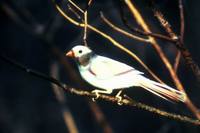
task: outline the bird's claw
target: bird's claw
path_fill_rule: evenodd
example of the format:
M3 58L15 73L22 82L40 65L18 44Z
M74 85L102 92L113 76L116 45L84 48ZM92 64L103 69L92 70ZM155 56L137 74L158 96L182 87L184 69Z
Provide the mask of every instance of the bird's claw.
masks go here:
M118 99L117 103L118 105L122 105L123 104L122 99L122 97L120 96L116 96L117 100Z
M122 99L123 101L122 96L120 96L122 92L122 90L120 90L115 97L118 99L117 105L118 103L118 105L122 105L123 104Z
M95 89L94 91L91 92L93 93L97 96L93 98L92 99L93 103L94 102L98 99L100 95L99 94Z

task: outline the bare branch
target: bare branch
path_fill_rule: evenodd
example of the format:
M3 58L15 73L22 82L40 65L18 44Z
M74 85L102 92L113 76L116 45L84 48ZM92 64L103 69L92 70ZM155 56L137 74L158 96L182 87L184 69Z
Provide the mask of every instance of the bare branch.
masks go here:
M179 6L180 20L180 40L183 44L184 40L184 37L185 25L184 13L183 6L183 1L181 0L179 0Z
M162 26L163 26L165 30L169 35L171 39L178 40L178 36L174 33L171 27L171 26L167 20L166 20L161 12L155 9L153 9L154 14L159 21Z
M63 89L58 86L57 85L52 83L52 85L53 91L56 97L56 98L60 104L61 105L61 109L64 121L66 126L70 133L77 133L79 132L77 127L75 123L75 121L72 115L72 114L68 108L66 104L66 97L65 97ZM55 78L57 77L58 79L58 65L55 63L51 65L51 76Z
M149 36L149 38L151 41L151 43L154 48L157 52L159 56L163 62L170 74L172 79L173 79L174 84L176 85L177 89L185 93L184 87L183 86L177 75L174 70L171 64L166 56L159 45L153 37ZM131 1L132 0L125 0L125 2L130 10L130 11L138 24L142 27L144 31L148 32L152 32L151 31L148 25L144 20L140 13L135 6ZM154 11L158 19L163 26L170 35L171 38L173 39L177 39L177 37L175 33L171 30L171 28L170 24L166 21L161 13L157 11ZM198 119L200 119L200 114L198 109L192 102L187 95L187 101L185 103L187 106Z
M179 50L176 55L174 66L174 71L177 73L180 62L181 56L181 54Z
M177 42L177 39L173 39L167 36L156 33L154 33L150 32L152 33L144 31L134 27L132 27L131 23L130 25L126 17L125 18L125 14L122 7L120 5L120 16L122 21L127 28L134 33L136 33L140 35L155 37L156 39L160 39L166 41L174 43Z
M128 54L141 64L152 76L153 77L159 82L161 83L165 83L157 76L155 75L157 74L152 73L154 72L150 70L148 66L144 63L143 62L140 58L128 49L126 48L121 44L115 40L110 36L101 31L94 27L88 24L87 27L91 30L97 33L103 37L107 39L114 45ZM83 28L84 27L84 23L81 23L76 21L63 12L61 8L56 4L55 4L57 9L61 14L62 16L72 23L77 26L79 26Z
M181 18L181 22L182 20L181 25L181 37L179 38L178 39L176 43L174 43L176 47L181 53L181 54L184 59L187 66L191 69L193 73L196 77L199 83L200 81L200 69L198 65L193 59L190 52L189 51L184 45L184 38L183 40L184 32L184 27L183 29L184 23L182 19L184 19L183 14L183 8L181 4L180 12L182 13L180 13L182 17ZM169 25L169 24L163 16L161 12L155 9L154 8L154 13L157 15L155 15L158 19L162 25L166 30L169 34L171 38L177 37L177 36L173 31Z
M100 15L103 21L115 30L129 37L139 41L148 43L151 42L147 39L142 38L129 33L124 30L123 30L120 28L116 26L106 18L105 17L103 14L103 12L100 12Z
M8 63L12 66L22 70L36 77L47 81L51 83L53 83L67 92L78 96L83 96L91 98L96 97L96 94L87 91L79 90L81 89L76 89L66 85L67 84L62 83L56 79L52 77L48 76L44 74L28 68L19 63L14 61L9 58L2 55L0 55L0 59ZM172 113L167 112L156 108L139 102L137 102L125 95L121 102L123 107L124 106L136 107L138 108L158 115L179 121L185 122L200 126L200 120L196 119L193 119L189 117ZM100 94L99 95L99 100L102 100L117 104L118 106L118 98L111 96Z

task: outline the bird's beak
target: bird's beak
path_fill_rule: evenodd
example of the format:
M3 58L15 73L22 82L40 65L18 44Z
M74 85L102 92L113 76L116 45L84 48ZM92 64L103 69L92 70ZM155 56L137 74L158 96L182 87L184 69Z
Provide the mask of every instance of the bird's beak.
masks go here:
M71 49L70 51L66 53L66 56L71 57L75 57L74 53Z

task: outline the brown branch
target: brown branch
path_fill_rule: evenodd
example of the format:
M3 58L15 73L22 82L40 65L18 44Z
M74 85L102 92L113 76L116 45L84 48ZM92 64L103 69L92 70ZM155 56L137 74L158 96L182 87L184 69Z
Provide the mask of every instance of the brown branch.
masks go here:
M179 65L180 65L181 54L179 50L176 55L174 66L174 71L177 73Z
M200 68L199 67L193 59L191 54L187 48L185 48L181 42L180 42L176 44L176 47L180 50L181 54L184 59L185 62L189 69L190 68L191 69L193 73L196 77L199 83L200 81Z
M180 38L179 40L183 45L184 39L185 23L184 14L183 5L183 1L181 0L179 0L179 6L180 20ZM175 72L177 72L179 64L180 64L181 54L180 50L179 52L178 50L177 53L175 60L174 67Z
M175 74L169 61L165 55L161 48L154 38L150 36L148 36L151 41L151 43L150 43L154 48L165 65L170 73L172 78L173 78L174 81L176 86L181 90L184 91L184 90L179 80L178 79L177 75ZM150 29L146 22L144 20L140 13L130 0L125 0L125 2L130 10L130 11L135 19L136 19L137 23L142 27L145 32L150 32Z
M179 0L179 6L180 20L180 40L183 44L184 40L184 37L185 25L184 13L183 6L183 1L181 0Z
M159 55L169 71L172 78L177 88L182 91L185 92L183 87L178 77L173 69L172 65L170 63L163 52L160 47L157 43L153 37L149 36L149 38L151 41L151 43L157 51ZM96 32L105 38L112 42L112 44L116 46L127 53L135 59L147 70L149 71L152 76L158 80L158 81L163 83L146 65L132 52L126 48L124 47L118 42L108 35L94 27L88 24L87 27L92 30ZM133 7L132 2L131 4L130 0L126 0L127 4L132 12L134 13L132 14L136 13L137 21L143 28L145 32L151 32L149 28L145 22L144 21L142 17L135 7ZM84 23L81 23L76 21L63 12L61 8L56 4L55 3L56 7L63 17L64 17L69 21L74 24L83 28L85 26ZM187 96L187 99L185 103L189 109L190 109L192 113L196 115L197 118L200 118L200 114L198 110L193 104Z
M135 28L130 25L125 17L125 16L122 9L120 9L121 13L121 18L123 22L128 28L130 30L133 32L137 33L141 35L145 35L157 38L157 39L161 39L166 41L174 43L176 47L181 53L185 61L187 66L191 69L193 73L197 78L197 79L200 83L200 69L198 65L196 63L192 58L191 54L190 54L189 50L187 50L184 46L180 46L180 42L179 38L178 39L176 35L175 37L173 32L172 35L175 38L173 38L163 35L155 33L148 32ZM181 36L180 38L183 38L184 34L184 20L183 22L184 16L183 11L183 7L182 3L179 3L181 21L181 33L180 31ZM177 65L179 64L180 56L177 56L174 64L174 68L179 67L175 65ZM163 21L163 24L167 24L168 26L169 22L165 23L165 21ZM183 2L181 0L178 1L181 2L179 1ZM184 39L180 39L182 40ZM170 30L169 31L170 33Z
M89 46L87 44L87 30L88 26L87 28L88 22L88 14L87 9L84 13L84 30L83 41L85 46Z
M167 36L156 33L142 31L142 30L136 28L130 27L129 29L134 32L138 33L142 35L154 37L158 39L159 39L170 42L174 43L177 42L177 39L173 39Z
M171 27L171 26L167 20L166 20L161 12L155 9L153 9L154 14L157 19L158 19L160 23L164 28L164 29L169 35L171 39L178 40L178 36L174 33Z
M154 48L157 52L159 56L163 62L170 74L172 79L173 79L174 84L176 85L177 89L185 93L184 87L183 86L174 70L171 64L166 56L162 50L159 45L153 37L149 36L149 38L151 41L151 43ZM149 32L151 32L150 28L144 20L140 13L135 6L131 1L132 0L125 0L125 2L127 6L130 10L130 11L138 24L142 27L144 31ZM177 36L172 32L170 24L164 19L162 14L161 13L156 11L156 15L161 24L165 27L167 32L169 33L171 38L173 39L177 39ZM199 119L200 119L200 114L198 109L192 102L189 98L188 96L187 99L185 103L187 106L195 116Z
M136 33L140 35L155 37L155 38L170 42L174 43L177 42L177 39L173 39L167 36L161 34L149 32L144 31L134 27L132 27L131 23L130 25L126 17L125 18L125 14L122 7L120 5L120 16L123 23L128 29L134 33Z
M129 98L128 99L126 95L124 96L125 98L120 102L122 102L122 106L127 106L136 107L140 109L145 110L149 112L154 113L160 116L166 117L171 119L180 120L178 121L188 122L193 124L198 125L200 126L200 120L196 119L197 120L192 119L189 117L172 113L167 112L156 108L139 102L137 102ZM96 95L87 91L78 90L74 88L67 88L66 90L73 94L75 94L81 96L86 96L91 98L96 96ZM118 98L112 96L104 95L100 94L99 99L99 100L103 100L117 104L118 104Z
M88 24L87 27L91 30L97 33L103 37L107 39L114 45L128 54L132 57L144 67L158 82L163 83L163 81L150 70L148 66L136 55L133 52L126 48L121 44L115 40L110 36L106 34L98 29ZM63 12L63 10L56 4L55 4L57 9L63 17L69 21L73 24L82 28L84 27L84 23L81 23L76 21Z
M161 25L168 34L170 37L170 38L174 39L172 38L176 38L176 42L174 43L179 43L180 39L178 39L177 35L174 33L171 27L171 26L167 20L165 19L163 14L159 11L154 8L153 10L154 14L159 21ZM181 59L180 52L178 49L177 52L174 64L174 71L177 72L180 62L180 57Z
M143 42L149 43L150 41L147 39L142 38L129 33L124 30L123 30L115 25L106 18L103 14L103 12L100 12L100 15L103 21L107 24L112 28L117 31L133 39Z
M83 91L87 89L82 89L82 90L71 87L67 85L52 77L46 75L37 71L30 69L19 63L5 56L1 55L0 56L0 60L4 61L12 66L17 68L21 70L26 72L31 75L49 82L54 84L61 88L67 92L78 96L83 96L91 98L97 97L95 96L97 95L88 91ZM121 102L122 104L122 106L127 106L136 107L140 109L145 110L152 113L165 117L179 121L185 122L200 126L200 120L195 119L182 115L171 113L164 111L148 105L138 102L135 101L131 99L127 96L125 95ZM99 100L102 100L110 102L115 104L118 105L119 99L116 97L111 96L107 95L99 94Z
M185 61L186 65L191 69L193 73L196 77L199 83L200 81L200 69L199 67L193 59L189 51L184 45L183 38L184 34L184 30L183 25L184 27L184 22L181 22L181 37L178 39L176 43L174 43L176 47L181 53L182 56ZM161 12L155 9L154 8L154 13L156 14L155 16L157 17L161 24L166 30L169 34L171 38L177 37L177 36L172 30L170 25L169 27L169 23L166 21ZM181 17L181 21L185 21L183 20L182 19L184 19L183 10L181 5L180 8L181 6L180 11L183 13L180 13L182 17ZM199 117L200 119L200 116Z
M113 131L111 127L107 121L103 113L97 104L90 100L89 103L89 105L92 111L97 122L103 130L103 133L113 133Z
M67 128L70 133L77 133L79 132L77 127L75 123L75 121L72 114L68 108L66 104L66 97L65 97L63 89L52 83L52 88L54 93L56 97L56 98L61 106L61 109L64 121ZM55 63L51 65L51 70L50 72L52 77L57 78L58 78L58 65Z

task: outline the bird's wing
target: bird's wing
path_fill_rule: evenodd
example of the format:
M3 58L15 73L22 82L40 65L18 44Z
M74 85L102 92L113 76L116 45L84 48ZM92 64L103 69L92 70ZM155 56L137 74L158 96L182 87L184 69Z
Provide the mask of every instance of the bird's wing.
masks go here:
M102 56L96 56L94 60L92 61L89 70L90 68L91 73L100 79L106 79L111 78L115 76L119 76L130 73L133 73L137 75L143 74L143 73L137 70L132 67L125 64L109 58Z

